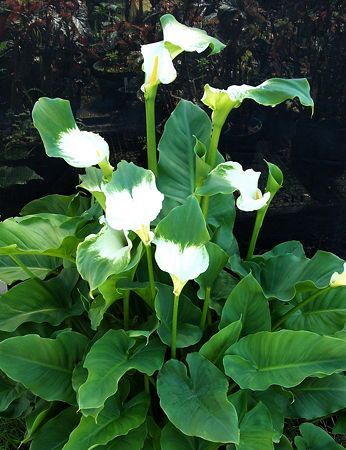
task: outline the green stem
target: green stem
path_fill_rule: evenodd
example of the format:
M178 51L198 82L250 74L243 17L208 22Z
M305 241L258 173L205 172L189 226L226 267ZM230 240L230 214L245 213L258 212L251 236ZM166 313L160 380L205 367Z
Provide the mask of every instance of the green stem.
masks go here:
M200 328L203 330L205 329L207 316L209 309L210 297L211 291L211 287L207 287L205 291L205 295L202 313L200 324Z
M15 263L19 267L29 276L29 278L35 279L39 278L20 260L17 256L9 254L10 257Z
M215 165L219 140L223 125L223 122L222 125L218 125L214 124L210 143L209 148L207 154L206 161L211 167L213 169Z
M146 250L147 262L148 270L148 274L150 286L151 300L151 304L154 305L156 293L155 283L153 266L152 255L151 246L150 244L146 246L145 245Z
M207 164L213 169L215 165L217 153L218 145L223 124L221 125L216 125L214 124L210 143L206 158ZM209 204L209 196L203 196L201 203L201 209L206 220L208 212Z
M174 295L173 308L172 324L171 337L171 357L175 359L176 357L176 346L177 328L178 312L180 295Z
M255 222L253 229L251 238L246 258L247 260L251 258L253 258L252 257L254 253L259 233L263 224L264 218L269 207L270 201L272 200L269 200L266 206L257 211Z
M273 326L272 331L276 331L280 326L283 323L298 310L299 310L323 293L325 293L331 289L334 289L330 286L327 287L319 290L312 295L296 305L295 307L291 309L285 314L281 317L278 320Z
M130 290L129 290L124 293L123 302L123 306L124 324L124 328L126 331L129 327L129 304L130 294Z
M149 378L148 375L144 374L144 388L146 393L150 394Z
M149 94L145 95L145 106L146 120L147 154L148 168L157 176L157 166L156 143L156 134L155 111L155 102L157 90L157 87L151 89Z

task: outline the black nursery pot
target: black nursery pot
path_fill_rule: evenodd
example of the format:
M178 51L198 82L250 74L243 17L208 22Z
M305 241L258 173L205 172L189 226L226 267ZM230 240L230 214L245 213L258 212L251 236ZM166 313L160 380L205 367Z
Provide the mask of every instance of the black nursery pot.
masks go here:
M122 72L109 71L105 69L97 62L92 65L92 73L98 82L101 94L103 98L107 98L116 96L121 101L124 97L124 93L126 93L129 85L132 79L136 77L136 73L129 71L120 71Z

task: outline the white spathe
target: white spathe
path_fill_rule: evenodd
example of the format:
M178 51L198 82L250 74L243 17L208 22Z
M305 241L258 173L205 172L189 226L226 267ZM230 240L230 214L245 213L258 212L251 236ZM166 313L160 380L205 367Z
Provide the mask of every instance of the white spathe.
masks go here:
M154 243L156 244L155 259L160 269L170 274L174 285L174 294L179 295L182 289L187 282L194 279L207 270L209 263L209 256L205 245L199 246L187 246L183 248L178 244L174 242L160 238L155 238Z
M70 165L77 168L86 168L98 164L103 161L108 161L109 157L109 148L107 142L99 135L95 133L86 131L81 131L76 127L65 131L60 134L57 142L57 146L61 152L60 156Z
M157 189L153 173L151 178L146 177L137 185L133 187L131 191L127 190L116 190L110 185L105 185L104 190L106 201L106 219L109 226L116 230L132 230L139 236L145 245L149 245L154 235L150 231L150 224L158 215L162 208L162 203L165 196Z
M202 30L202 29L190 27L180 23L171 15L166 16L170 18L162 23L164 41L174 45L174 46L179 47L183 51L200 53L207 49L210 45L221 44L218 40L209 36L206 31ZM224 47L223 43L221 47Z
M140 46L144 61L142 69L145 73L145 81L141 88L145 93L160 83L164 84L168 84L174 81L177 75L173 62L174 58L184 51L201 53L210 46L212 50L210 54L217 53L225 47L218 39L211 37L203 30L196 28L192 28L180 23L171 14L167 14L161 17L161 21L163 32L163 40L161 41Z
M145 73L145 82L141 87L142 91L145 91L145 85L154 86L160 83L168 84L174 81L177 76L170 53L165 46L164 41L148 44L141 46L141 50L144 60L142 68Z
M263 195L261 191L258 187L258 183L261 172L257 172L252 169L248 169L244 171L240 163L230 161L230 162L223 163L216 167L210 174L219 176L229 183L230 187L240 192L240 194L236 202L238 209L245 211L252 211L261 209L267 203L270 198L270 193L268 192Z
M333 273L330 280L330 286L333 287L346 286L346 263L344 263L343 268L343 272L340 273L336 272Z
M111 228L106 224L102 232L100 232L92 246L92 250L102 258L108 259L114 263L118 261L122 260L127 257L129 258L130 253L129 253L132 248L132 241L128 237L128 232L120 230L115 230ZM90 235L84 241L92 240L97 236L95 235Z

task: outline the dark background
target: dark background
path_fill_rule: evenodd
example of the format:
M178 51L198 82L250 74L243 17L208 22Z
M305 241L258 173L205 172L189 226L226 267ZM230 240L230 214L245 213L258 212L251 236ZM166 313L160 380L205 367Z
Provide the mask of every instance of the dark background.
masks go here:
M113 164L122 158L145 164L144 133L144 107L139 88L142 83L140 45L161 39L159 17L168 11L185 24L202 28L229 45L221 54L211 57L185 53L174 62L180 74L174 83L160 87L157 101L158 133L162 131L164 122L181 97L200 103L205 82L224 89L231 84L258 84L271 77L308 77L315 104L315 116L310 118L310 111L293 101L274 109L261 107L250 101L231 114L222 135L220 149L227 159L237 160L245 166L264 171L263 159L276 163L284 171L285 183L270 210L258 245L262 251L283 240L298 239L304 243L310 255L319 247L346 257L346 239L344 229L346 214L346 107L345 79L346 69L346 9L344 0L278 0L166 1L133 0L125 1L48 1L0 0L0 210L2 219L17 214L26 202L49 193L71 193L78 182L78 171L66 165L64 161L46 157L38 136L31 123L30 111L39 96L69 98L81 128L101 133L110 143ZM254 215L246 213L238 215L236 226L237 236L245 245L250 236Z

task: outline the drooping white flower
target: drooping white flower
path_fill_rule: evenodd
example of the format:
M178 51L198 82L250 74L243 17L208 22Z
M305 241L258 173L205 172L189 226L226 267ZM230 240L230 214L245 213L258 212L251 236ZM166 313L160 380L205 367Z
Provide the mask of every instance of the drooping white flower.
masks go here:
M153 235L150 231L150 224L158 215L161 209L164 196L156 187L155 177L152 171L138 167L132 163L123 161L118 164L117 170L113 174L111 181L102 188L106 198L106 219L109 226L116 230L132 230L139 236L145 245L149 245L152 239Z
M172 209L168 215L156 226L154 242L156 246L155 259L160 269L170 274L173 282L175 295L179 295L185 284L190 280L194 279L207 270L209 263L209 256L205 245L209 239L209 235L207 230L205 221L198 202L195 198L191 197L182 205Z
M336 272L333 273L330 280L330 286L333 287L346 286L346 263L344 263L343 268L343 272L340 273Z
M179 294L186 283L190 280L196 279L199 275L207 270L209 263L209 256L205 245L199 246L188 246L182 249L178 243L159 238L154 241L156 245L155 259L158 265L161 270L169 273L173 281L175 294Z
M197 190L198 194L203 195L213 195L219 193L231 193L238 191L240 195L239 196L236 203L239 209L245 211L252 211L261 209L267 203L270 198L270 192L267 192L263 195L261 191L258 187L259 178L261 173L257 172L252 169L243 170L241 164L229 161L229 162L219 164L216 168L211 171L205 181L204 185Z
M86 168L98 164L103 161L108 161L109 157L109 148L107 142L98 134L86 131L80 131L77 127L75 128L69 129L60 133L57 143L57 146L60 151L60 157L64 159L70 165L77 168Z
M201 53L209 47L211 47L211 55L219 52L226 46L218 40L208 35L207 32L198 28L189 27L177 21L174 16L170 14L167 14L162 16L160 20L163 31L164 41L175 46L180 48L183 51L191 52L195 51ZM176 52L180 51L177 48Z
M206 84L204 88L204 94L202 98L202 102L213 110L213 115L218 115L227 116L231 109L238 108L245 99L251 99L260 104L265 106L269 106L273 107L287 100L298 97L302 105L313 108L314 104L313 100L310 95L310 86L306 78L291 79L271 78L256 86L253 86L245 84L241 85L231 85L226 90L214 88Z
M145 81L141 88L143 92L147 92L147 90L158 85L159 83L168 84L175 80L177 74L173 64L173 59L184 51L191 52L195 51L201 53L209 47L211 47L211 55L220 52L225 46L218 39L211 37L203 30L189 27L180 23L171 14L166 14L160 18L163 31L163 40L158 42L144 45L141 48L144 61L142 68L145 73Z

